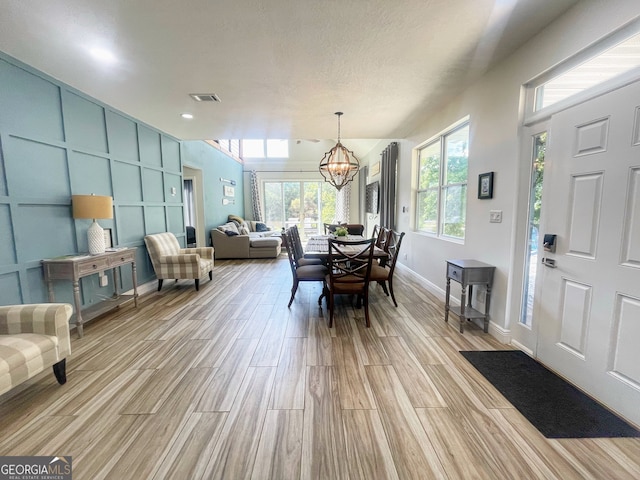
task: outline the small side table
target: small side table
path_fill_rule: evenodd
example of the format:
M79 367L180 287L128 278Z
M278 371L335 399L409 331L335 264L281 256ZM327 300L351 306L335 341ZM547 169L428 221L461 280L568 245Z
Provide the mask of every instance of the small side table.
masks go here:
M491 290L495 267L476 260L447 260L446 285L445 318L445 322L448 322L449 311L458 316L460 321L460 333L463 333L465 320L479 318L484 320L484 332L488 333ZM473 285L484 285L486 289L485 309L484 313L472 308ZM450 283L453 280L461 284L462 289L461 294L460 307L450 307ZM467 286L469 291L467 301Z
M55 302L53 280L64 280L72 282L75 307L75 320L78 336L82 339L85 320L89 320L109 311L128 301L133 300L137 308L138 300L135 257L136 247L131 247L96 255L74 255L42 260L44 272L44 278L48 288L49 302ZM84 277L102 272L109 269L113 270L114 288L114 293L112 298L90 307L83 312L81 308L79 280ZM120 295L119 290L117 276L115 269L130 263L132 269L133 295Z

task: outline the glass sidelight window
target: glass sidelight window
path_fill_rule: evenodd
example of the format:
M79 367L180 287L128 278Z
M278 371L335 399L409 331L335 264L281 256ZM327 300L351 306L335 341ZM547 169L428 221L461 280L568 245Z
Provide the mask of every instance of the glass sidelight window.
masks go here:
M532 327L534 297L538 259L539 233L543 188L544 166L547 138L547 133L543 132L533 137L532 167L531 172L529 203L528 236L528 247L526 251L524 283L523 299L520 322L528 327Z

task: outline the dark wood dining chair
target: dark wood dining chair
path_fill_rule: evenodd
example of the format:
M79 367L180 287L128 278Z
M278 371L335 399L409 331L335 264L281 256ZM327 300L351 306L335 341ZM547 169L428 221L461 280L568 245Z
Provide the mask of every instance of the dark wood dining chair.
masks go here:
M365 226L361 224L348 224L344 225L341 225L347 228L349 236L350 235L356 235L361 236L364 234Z
M376 282L380 285L387 296L390 294L395 307L398 306L393 289L393 277L402 241L405 234L404 232L398 233L390 229L385 251L389 254L389 257L384 265L374 263L371 269L371 273L370 278L371 282Z
M294 225L289 228L291 234L293 247L293 251L296 263L297 266L316 265L321 265L323 264L322 260L315 258L305 258L304 254L304 250L299 233L297 225Z
M324 223L324 231L325 235L328 235L334 233L336 229L341 225L337 224Z
M377 235L373 237L375 240L375 246L388 253L388 243L392 230L385 227L379 227Z
M328 243L329 247L328 262L329 273L326 278L327 300L329 311L329 329L333 326L336 295L346 295L357 296L361 299L365 312L366 327L370 327L368 303L368 290L373 259L374 245L373 239L367 239L355 242L329 238Z
M326 276L328 272L327 268L323 265L299 265L295 259L292 234L290 229L283 231L282 238L283 245L286 249L293 279L291 291L291 296L287 307L290 307L294 300L298 288L299 282L306 281L322 282L323 286L323 295L326 290ZM318 300L318 304L321 305L322 295Z

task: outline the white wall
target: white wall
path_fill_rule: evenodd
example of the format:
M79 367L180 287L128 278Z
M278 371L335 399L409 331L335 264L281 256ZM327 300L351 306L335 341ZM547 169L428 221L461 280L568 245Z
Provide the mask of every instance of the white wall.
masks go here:
M406 139L399 142L398 229L407 233L403 245L399 261L442 292L445 287L446 258L472 258L497 266L493 289L491 314L494 334L508 328L511 320L509 313L518 310L510 308L508 298L518 302L519 291L509 292L509 275L512 266L513 244L524 239L513 238L514 219L518 213L516 201L520 163L526 168L530 158L521 158L519 140L522 111L521 106L521 85L636 17L640 14L640 2L636 0L586 0L579 3L505 61L437 112L424 112L424 123ZM463 245L416 233L412 229L412 214L402 213L402 206L413 205L414 190L412 185L413 149L419 144L440 132L466 115L470 116L469 174L466 237ZM491 200L477 200L477 174L495 171L494 196ZM499 224L489 224L489 210L503 210L503 221ZM452 294L459 297L459 288L453 287ZM368 155L367 161L375 161L374 156ZM381 151L386 144L373 150Z

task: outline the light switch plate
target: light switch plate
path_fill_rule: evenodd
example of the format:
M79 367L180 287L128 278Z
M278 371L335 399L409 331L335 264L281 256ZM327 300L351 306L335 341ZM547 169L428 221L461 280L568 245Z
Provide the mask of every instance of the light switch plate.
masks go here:
M502 221L502 210L491 210L490 213L490 223L501 223Z

